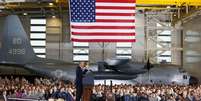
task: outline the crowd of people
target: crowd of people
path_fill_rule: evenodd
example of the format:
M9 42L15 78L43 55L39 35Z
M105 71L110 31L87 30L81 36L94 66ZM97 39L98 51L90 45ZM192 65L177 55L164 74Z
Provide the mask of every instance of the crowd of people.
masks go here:
M95 85L93 88L91 96L91 101L201 101L201 85L190 86L171 84L173 85L157 84L159 85L154 84L144 85L140 84L130 85L123 84L119 85L108 86L104 85ZM42 78L35 78L33 83L24 78L15 77L0 77L0 95L6 99L7 98L26 98L41 99L45 100L54 101L56 101L52 99L63 99L63 101L75 101L76 91L75 87L74 85L70 83L66 83L62 81L55 80Z
M66 101L73 101L75 94L75 89L73 85L68 83L68 84L61 81L50 79L40 78L36 78L35 77L34 82L30 82L26 79L24 77L20 78L12 78L14 77L6 78L8 77L2 78L0 76L0 93L5 100L9 101L8 98L27 98L44 100L59 99L66 99Z
M92 101L201 101L201 86L193 86L175 85L176 84L168 85L163 84L153 85L144 85L140 84L134 85L125 85L121 84L123 85L115 85L111 87L107 86L106 87L101 85L96 85L93 90Z

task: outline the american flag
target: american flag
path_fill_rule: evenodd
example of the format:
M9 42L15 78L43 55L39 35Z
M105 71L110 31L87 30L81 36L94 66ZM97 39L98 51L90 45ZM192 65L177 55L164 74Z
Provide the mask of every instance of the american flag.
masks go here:
M70 0L70 4L71 34L71 40L77 42L135 42L135 10L136 6L135 4L135 0Z

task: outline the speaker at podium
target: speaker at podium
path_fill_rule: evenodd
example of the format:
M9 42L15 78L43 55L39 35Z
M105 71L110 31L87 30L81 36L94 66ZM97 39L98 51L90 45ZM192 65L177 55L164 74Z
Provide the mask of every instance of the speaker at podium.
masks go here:
M94 75L93 77L92 73L88 72L84 77L82 83L83 81L83 94L82 101L90 101L90 100L92 93L94 85Z
M82 81L83 83L83 86L94 86L94 77L91 72L87 72L86 76L85 74L83 79Z

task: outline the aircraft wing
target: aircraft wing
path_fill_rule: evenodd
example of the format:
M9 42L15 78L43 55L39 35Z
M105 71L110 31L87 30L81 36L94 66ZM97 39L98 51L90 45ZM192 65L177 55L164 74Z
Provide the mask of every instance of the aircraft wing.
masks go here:
M30 69L28 70L34 71L42 75L45 75L49 77L58 78L69 81L74 82L74 81L76 77L76 66L75 64L63 62L55 60L47 59L41 59L39 58L38 60L34 60L34 62L29 63L25 65L25 68ZM90 71L89 74L90 76L94 76L92 77L97 80L104 79L111 79L122 80L126 80L133 79L137 77L137 73L130 74L114 71ZM93 65L92 67L94 67ZM90 67L89 68L90 70Z
M25 69L26 68L30 70L34 71L42 75L44 75L55 78L58 78L69 81L73 81L75 80L76 72L75 74L76 70L76 65L71 63L68 63L61 61L49 59L45 59L39 58L37 59L36 59L30 63L28 63L25 65Z

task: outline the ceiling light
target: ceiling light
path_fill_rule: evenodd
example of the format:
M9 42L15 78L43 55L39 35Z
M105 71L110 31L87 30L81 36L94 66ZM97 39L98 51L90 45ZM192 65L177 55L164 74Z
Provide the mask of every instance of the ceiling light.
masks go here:
M29 15L27 13L23 13L24 16Z
M49 6L53 6L54 4L53 3L49 3Z
M56 18L55 14L54 16L53 14L52 18Z
M171 6L167 6L166 8L171 8Z

